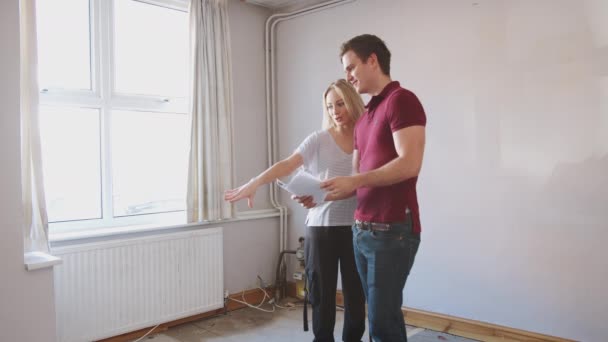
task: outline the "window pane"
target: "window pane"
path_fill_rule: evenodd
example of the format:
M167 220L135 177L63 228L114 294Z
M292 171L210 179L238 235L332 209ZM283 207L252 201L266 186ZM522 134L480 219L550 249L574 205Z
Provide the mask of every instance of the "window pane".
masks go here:
M36 2L37 8L37 28L39 75L40 88L91 89L89 0L40 0Z
M123 93L183 97L187 97L189 43L188 14L180 11L130 0L116 0L115 5L115 84L117 92Z
M42 154L44 183L49 222L101 218L100 122L99 113L97 109L41 107L40 112Z
M112 152L114 216L122 216L185 210L189 141L189 116L182 114L121 111L114 111L112 117Z

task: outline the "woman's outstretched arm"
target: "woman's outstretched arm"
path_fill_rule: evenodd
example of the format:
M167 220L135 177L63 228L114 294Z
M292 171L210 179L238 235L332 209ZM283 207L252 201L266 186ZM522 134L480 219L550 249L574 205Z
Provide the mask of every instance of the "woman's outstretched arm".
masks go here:
M276 163L257 176L253 178L247 183L237 188L231 190L227 190L224 195L224 199L232 203L247 197L249 209L253 207L253 201L257 188L262 185L269 183L279 178L286 176L290 174L303 164L303 158L299 153L295 152L289 157Z

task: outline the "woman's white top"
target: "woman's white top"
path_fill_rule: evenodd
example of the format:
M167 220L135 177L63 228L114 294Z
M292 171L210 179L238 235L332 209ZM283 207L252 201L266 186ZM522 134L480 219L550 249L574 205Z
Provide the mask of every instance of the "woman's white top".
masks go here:
M328 179L338 176L348 176L352 174L352 154L345 153L337 144L327 129L310 134L300 145L295 152L300 154L303 159L303 167L306 171L322 180ZM309 209L306 221L307 226L349 226L353 224L354 220L354 212L356 208L356 197L354 196L344 200L317 203L316 207Z

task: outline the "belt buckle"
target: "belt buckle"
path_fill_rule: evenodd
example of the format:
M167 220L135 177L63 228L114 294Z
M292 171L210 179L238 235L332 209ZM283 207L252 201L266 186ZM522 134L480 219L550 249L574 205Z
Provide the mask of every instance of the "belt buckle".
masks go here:
M355 224L358 229L363 230L368 230L371 228L369 224L369 222L365 221L355 220Z

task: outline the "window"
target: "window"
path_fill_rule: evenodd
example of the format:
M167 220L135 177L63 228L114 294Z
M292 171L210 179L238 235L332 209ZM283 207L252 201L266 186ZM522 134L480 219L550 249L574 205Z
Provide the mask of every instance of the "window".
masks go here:
M142 224L185 222L185 205L190 129L190 118L188 114L188 72L189 42L187 0L38 0L37 6L38 48L40 96L40 123L46 199L51 232L58 233L84 229Z

